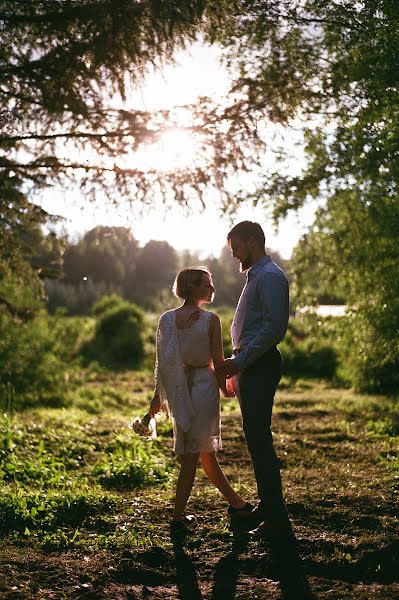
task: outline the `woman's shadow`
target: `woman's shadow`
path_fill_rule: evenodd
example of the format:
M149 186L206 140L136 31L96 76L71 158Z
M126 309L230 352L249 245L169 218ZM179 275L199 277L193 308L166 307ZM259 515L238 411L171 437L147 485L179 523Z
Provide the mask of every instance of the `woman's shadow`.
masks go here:
M203 597L199 588L196 570L193 561L184 549L185 539L176 537L178 538L172 538L173 549L175 557L176 573L177 585L179 592L179 596L180 600L202 600Z

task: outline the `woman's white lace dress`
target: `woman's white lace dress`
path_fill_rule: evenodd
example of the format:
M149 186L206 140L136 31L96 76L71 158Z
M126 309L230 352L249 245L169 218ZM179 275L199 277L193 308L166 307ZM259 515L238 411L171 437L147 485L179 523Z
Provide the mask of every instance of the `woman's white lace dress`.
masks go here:
M218 383L212 366L212 362L209 332L209 321L211 312L201 310L199 319L188 329L181 330L177 328L175 318L175 309L162 314L158 324L156 345L157 355L155 370L156 390L159 394L162 402L172 416L174 436L174 449L179 454L194 452L212 452L221 449L220 422L220 399Z

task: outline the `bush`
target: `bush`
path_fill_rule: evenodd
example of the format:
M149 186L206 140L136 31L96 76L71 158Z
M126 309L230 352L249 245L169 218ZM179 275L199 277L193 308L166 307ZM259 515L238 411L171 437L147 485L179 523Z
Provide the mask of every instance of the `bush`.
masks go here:
M111 294L113 295L108 295L104 296L97 301L94 305L92 309L92 315L97 317L114 308L121 304L122 298L115 294Z
M281 350L285 364L285 371L287 375L295 377L313 377L334 380L336 384L346 382L346 375L340 368L342 357L341 351L346 347L342 339L346 324L346 318L340 317L321 317L315 314L308 314L297 318L291 318L286 336L279 346Z
M371 299L368 306L359 306L357 311L352 311L348 320L348 325L345 331L345 339L346 353L345 360L352 385L361 392L397 395L399 388L399 303L398 299L392 299L391 305L378 306Z
M0 393L2 404L9 403L11 393L16 408L35 404L62 405L65 401L65 373L67 366L56 353L57 331L49 321L47 314L43 311L36 317L26 322L18 321L6 314L0 314Z
M89 343L85 344L82 350L86 360L99 362L102 366L110 368L136 368L144 358L144 315L140 308L133 304L124 301L120 298L111 296L104 299L95 306L97 318L94 337Z
M302 340L298 339L291 331L288 331L284 340L279 346L283 356L284 362L284 370L287 375L294 377L311 377L331 379L335 376L337 367L337 355L335 350L328 343L311 336Z

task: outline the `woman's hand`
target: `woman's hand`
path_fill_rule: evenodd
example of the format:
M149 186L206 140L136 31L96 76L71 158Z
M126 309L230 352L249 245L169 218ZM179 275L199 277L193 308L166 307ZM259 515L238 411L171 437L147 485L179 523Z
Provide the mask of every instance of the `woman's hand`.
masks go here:
M231 378L226 379L226 389L227 393L226 397L232 397L236 396L234 381L234 378L231 377Z
M220 387L222 394L225 398L230 398L235 396L235 392L233 383L231 379L228 379L223 381L221 386Z
M153 417L160 412L161 412L161 403L160 398L158 394L155 394L151 401L150 406L148 413L152 419L152 417Z

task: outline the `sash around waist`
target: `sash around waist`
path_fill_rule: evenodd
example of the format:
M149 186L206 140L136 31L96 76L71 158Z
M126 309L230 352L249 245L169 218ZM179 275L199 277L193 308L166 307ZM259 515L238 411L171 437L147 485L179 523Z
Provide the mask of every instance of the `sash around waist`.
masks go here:
M194 376L194 371L197 369L211 368L212 367L208 364L204 364L206 365L184 365L184 371L186 376L188 388L191 394Z

